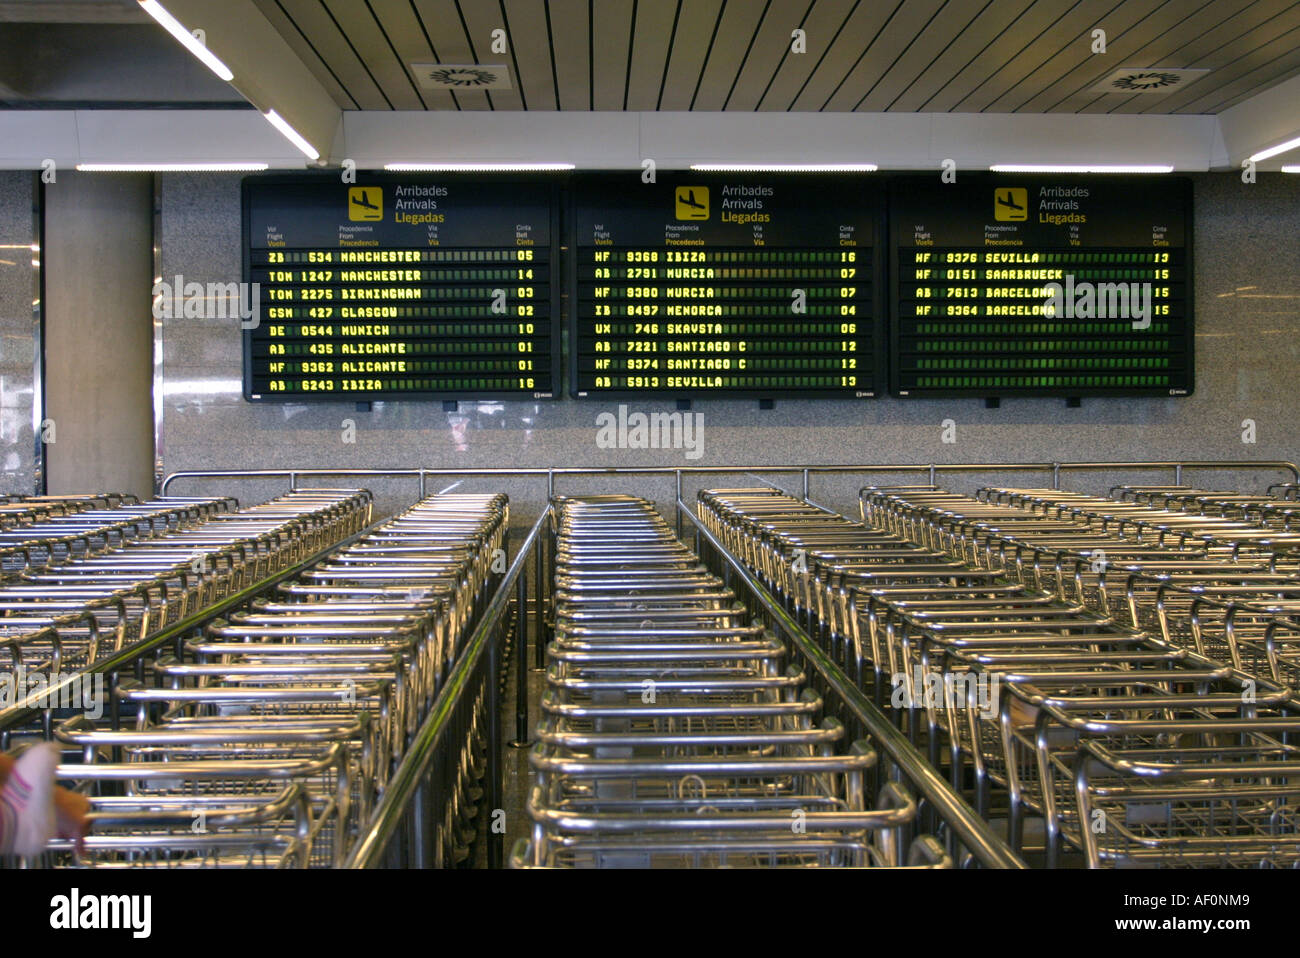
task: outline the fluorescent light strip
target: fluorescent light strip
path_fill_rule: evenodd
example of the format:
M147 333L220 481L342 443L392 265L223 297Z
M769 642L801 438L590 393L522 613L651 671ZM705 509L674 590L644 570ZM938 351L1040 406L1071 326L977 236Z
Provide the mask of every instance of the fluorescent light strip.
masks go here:
M220 78L227 82L233 81L233 72L219 59L215 56L174 17L155 0L139 0L140 6Z
M1300 147L1300 136L1254 154L1249 157L1249 162L1259 162L1277 155Z
M1281 167L1281 172L1285 173L1296 174L1300 173L1300 165L1285 165Z
M502 171L560 171L576 169L573 163L530 162L510 163L441 163L395 162L384 164L384 170L396 172L448 172L471 171L479 172Z
M285 121L274 109L267 111L262 115L311 160L319 159L320 154L314 147Z
M1017 164L996 164L989 167L992 172L1017 173L1093 173L1097 174L1114 173L1171 173L1175 168L1171 165L1039 165Z
M76 165L76 170L86 172L218 172L260 171L269 169L269 164L262 162L200 162L196 163L85 163Z
M875 172L879 167L875 164L773 164L726 164L700 163L690 165L690 170L702 172L869 172Z

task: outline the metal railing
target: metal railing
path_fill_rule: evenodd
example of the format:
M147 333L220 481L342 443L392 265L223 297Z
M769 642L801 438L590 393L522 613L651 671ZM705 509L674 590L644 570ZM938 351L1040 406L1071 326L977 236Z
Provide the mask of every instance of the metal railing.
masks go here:
M534 554L539 586L542 581L544 532L550 520L549 508L542 513L524 538L421 727L415 734L367 824L362 829L343 867L348 868L406 867L421 868L441 866L434 843L432 816L444 808L455 782L445 762L458 750L442 747L454 730L468 732L479 693L485 694L487 754L483 807L490 812L503 807L501 654L507 632L512 588L516 593L515 646L517 669L517 747L527 743L527 578L523 573L531 550ZM501 868L504 863L504 835L491 827L486 829L488 868ZM545 644L542 592L535 603L535 636L539 648Z
M792 466L786 465L587 467L451 468L444 469L424 468L368 469L333 468L175 471L163 478L158 493L165 496L173 483L188 480L287 478L292 490L302 478L408 478L417 480L419 499L428 495L428 480L438 477L485 477L546 479L546 501L555 496L557 477L598 476L675 476L675 500L682 500L684 476L765 474L798 476L801 482L800 498L810 500L812 476L831 474L925 474L930 485L936 485L939 473L1006 472L1041 472L1051 476L1052 488L1059 489L1062 476L1065 472L1154 470L1172 472L1175 483L1181 483L1185 469L1248 469L1288 471L1295 482L1300 482L1300 465L1286 460L1150 460L1105 462L1101 461L941 463L899 463L893 464ZM676 525L680 536L682 528L680 514Z
M818 673L827 701L837 701L853 720L845 723L868 735L880 752L885 779L903 782L920 795L926 811L942 828L942 835L955 861L961 862L968 857L983 867L1016 869L1028 867L970 804L947 783L942 775L813 639L754 575L714 537L684 502L678 500L677 507L694 528L697 554L703 559L711 554L726 564L725 575L732 587L741 586L747 594L745 602L754 610L760 606L767 625L782 634L792 645L794 651Z

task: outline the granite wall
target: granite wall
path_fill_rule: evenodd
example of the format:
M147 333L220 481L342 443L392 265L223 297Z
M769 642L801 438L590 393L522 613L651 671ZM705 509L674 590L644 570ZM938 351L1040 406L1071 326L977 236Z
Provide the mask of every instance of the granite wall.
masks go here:
M177 319L164 322L161 462L164 471L257 468L504 468L563 466L709 466L1161 459L1300 459L1300 424L1292 396L1300 345L1300 176L1261 174L1256 185L1244 185L1235 174L1195 175L1195 288L1197 375L1195 395L1180 399L1086 399L1079 409L1055 399L1006 400L995 410L976 400L781 401L765 412L753 401L707 400L693 406L704 418L703 454L688 461L682 451L599 449L595 418L608 404L589 400L463 403L449 412L438 402L383 403L361 413L351 404L248 404L241 395L241 344L237 323ZM223 282L240 279L240 180L237 175L167 174L161 180L162 275ZM636 490L665 504L674 496L673 478L559 478L560 491ZM460 489L501 488L512 494L520 520L533 513L546 492L544 480L467 479ZM812 477L812 498L853 510L862 477ZM282 483L174 483L174 493L229 489L242 497L270 494ZM367 482L390 509L415 496L415 481ZM949 487L971 489L987 480L1046 485L1049 475L1019 475L943 478ZM1278 473L1231 477L1192 473L1189 479L1254 487L1280 477ZM1084 475L1069 484L1094 490L1125 476ZM956 443L942 443L941 421L957 423ZM736 475L710 478L702 484L754 483ZM915 474L873 477L880 482L921 481ZM1242 443L1245 419L1255 422L1255 443ZM646 402L631 405L646 412L674 407ZM355 423L355 443L344 442L346 421ZM799 477L772 475L765 478L787 486ZM451 483L430 479L431 492ZM685 483L688 499L697 483Z
M35 280L41 253L31 248L35 242L33 214L34 191L38 188L32 172L0 171L0 493L32 494L37 482L37 463L33 419L34 386L36 381L33 301L37 296Z

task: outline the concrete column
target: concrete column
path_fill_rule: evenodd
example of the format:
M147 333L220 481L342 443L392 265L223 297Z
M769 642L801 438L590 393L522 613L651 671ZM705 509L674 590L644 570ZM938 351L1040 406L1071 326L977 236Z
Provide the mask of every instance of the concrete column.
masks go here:
M153 493L152 357L152 177L148 174L87 174L59 171L56 182L45 186L45 334L44 338L46 417L54 421L55 441L46 446L48 491L53 494L112 491L131 492L143 498Z

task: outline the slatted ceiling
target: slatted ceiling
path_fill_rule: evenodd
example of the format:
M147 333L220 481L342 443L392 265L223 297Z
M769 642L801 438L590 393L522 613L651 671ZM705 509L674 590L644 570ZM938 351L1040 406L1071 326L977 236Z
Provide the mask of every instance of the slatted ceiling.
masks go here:
M821 65L854 8L860 0L816 0L802 25L806 35L806 53L786 55L756 108L765 111L786 111L810 78Z
M1285 75L1300 67L1300 29L1295 29L1281 36L1260 51L1267 50L1275 55L1250 71L1248 63L1256 57L1243 58L1246 62L1233 66L1243 72L1236 79L1211 90L1198 90L1191 86L1181 96L1182 102L1176 104L1179 112L1196 113L1220 102L1221 97L1232 97L1258 89L1261 75L1275 76L1280 69Z
M786 108L796 112L815 112L821 110L826 101L831 97L840 83L851 71L860 58L865 57L871 41L887 21L896 7L896 3L879 3L874 0L859 0L854 6L847 19L814 72Z
M257 7L305 65L325 88L341 109L357 109L361 108L320 57L315 49L275 0L254 0Z
M1082 88L1091 87L1119 65L1145 62L1140 51L1166 28L1170 12L1191 11L1198 15L1206 8L1196 9L1197 4L1205 4L1206 0L1127 0L1096 23L1086 28L1078 38L1050 57L991 102L987 112L1008 113L1023 109L1036 111L1027 104L1035 101L1049 105ZM1092 52L1092 29L1105 29L1107 37L1107 53L1098 55ZM1227 6L1234 6L1250 0L1217 0Z
M698 111L721 111L731 91L732 86L743 66L750 44L764 17L768 4L765 0L727 0L723 7L722 13L691 108Z
M1169 52L1159 59L1150 62L1160 65L1176 63L1181 66L1210 68L1211 72L1166 96L1160 97L1161 103L1155 103L1153 97L1109 95L1088 104L1079 112L1111 112L1138 113L1153 110L1162 113L1186 112L1185 105L1215 91L1258 66L1262 60L1257 56L1261 34L1271 39L1300 25L1300 7L1287 3L1282 5L1264 4L1272 15L1252 27L1246 24L1248 10L1239 16L1231 17L1194 36L1182 35L1162 40ZM1278 54L1275 45L1273 55L1262 58L1267 61Z
M1296 29L1300 27L1300 0L253 0L343 109L654 110L1131 113L1218 112L1295 74ZM427 91L419 87L408 65L426 61L446 64L502 62L510 66L513 90ZM1119 66L1209 67L1213 72L1174 93L1159 96L1092 93L1090 87ZM808 53L790 53L791 31L801 25L808 33ZM1091 54L1091 29L1107 29L1109 53ZM507 29L509 53L491 53L491 30Z
M658 108L659 96L678 17L681 0L641 0L635 7L635 20L632 32L632 51L627 78L627 90L626 109L630 111L653 111Z
M1075 62L1073 68L1048 84L1051 74L1038 70L1032 78L1042 78L1043 83L1023 83L1021 89L1011 91L998 103L1011 111L1040 112L1076 112L1098 97L1090 89L1120 66L1147 65L1164 65L1170 52L1168 35L1179 27L1193 30L1214 29L1222 18L1217 12L1221 7L1224 16L1232 17L1255 0L1166 0L1156 3L1129 1L1098 25L1107 31L1107 53L1091 54L1091 38L1079 51L1071 47L1068 59Z
M688 111L703 70L722 8L722 0L689 0L682 5L658 108L663 111Z
M1057 2L1051 3L1035 0L1015 20L1007 21L1004 29L957 72L950 74L946 82L927 100L915 109L928 112L952 112L969 93L1021 51L1027 43L1050 28L1069 4Z
M1105 23L1107 18L1120 7L1122 0L1081 0L1064 15L1059 18L1040 34L1030 40L1000 68L987 76L952 108L958 112L975 112L994 111L993 103L1016 86L1022 78L1034 73L1043 64L1068 52L1075 45L1091 51L1091 31Z
M549 8L552 27L551 32L552 56L559 89L559 109L567 111L585 111L590 109L590 13L588 0L549 0Z
M361 110L390 110L391 105L378 85L320 0L274 0L313 46L317 53L347 90L350 96Z
M1210 110L1214 113L1220 113L1257 94L1263 86L1254 86L1214 105ZM1281 74L1275 75L1270 73L1269 80L1267 85L1272 86L1300 76L1300 65ZM1183 112L1196 112L1190 109Z
M779 69L790 56L791 34L795 28L803 26L813 6L812 0L771 0L762 22L754 35L752 43L726 104L727 110L754 111Z
M414 80L393 49L392 44L367 4L348 0L321 0L350 46L357 54L393 109L400 110L425 110L425 105L416 89Z
M856 110L866 112L883 112L928 69L935 56L935 51L945 49L956 40L980 11L980 6L959 0L950 0L925 25L915 42L903 49L887 71L855 106Z
M1287 71L1295 62L1286 58L1297 50L1297 39L1300 35L1300 4L1282 12L1268 21L1266 27L1270 41L1258 46L1256 39L1258 31L1242 35L1218 48L1212 53L1187 65L1201 67L1211 67L1213 71L1170 95L1166 108L1170 112L1195 112L1192 108L1204 100L1213 103L1221 96L1230 96L1246 88L1240 82L1247 77L1249 85L1256 86L1262 78ZM1148 112L1144 104L1131 104L1135 112Z
M1232 94L1219 92L1244 76L1275 59L1279 55L1295 49L1294 34L1287 40L1280 37L1264 47L1256 47L1254 39L1243 35L1235 28L1236 37L1218 46L1209 56L1186 62L1189 67L1210 67L1212 72L1191 81L1183 88L1161 97L1159 105L1148 101L1156 99L1131 95L1102 95L1079 110L1085 113L1138 113L1150 111L1162 113L1195 112L1186 106L1207 96L1212 102ZM1271 19L1270 24L1284 22L1283 31L1288 32L1300 24L1300 9L1287 18L1286 14Z
M424 107L431 110L455 110L459 108L452 93L446 90L431 90L422 88L410 72L410 63L437 63L438 59L425 36L425 31L410 0L368 0L368 4L400 61L400 65L407 74Z
M464 62L471 63L505 63L511 66L512 80L511 89L487 91L487 98L493 110L523 110L527 91L521 95L517 74L511 53L492 53L492 30L506 28L505 19L498 0L456 0L468 34L473 58ZM548 103L544 97L539 97L539 109L553 109L553 95ZM533 42L545 43L544 33Z
M872 41L866 56L861 59L823 108L835 112L854 110L907 50L913 46L938 12L945 6L945 0L910 0L897 8Z
M1293 0L1254 0L1242 9L1180 47L1174 54L1190 66L1210 67L1223 78L1219 68L1226 65L1221 52L1223 46L1246 34L1272 36L1300 26L1300 6ZM1230 5L1214 2L1215 15L1221 17L1230 10L1221 12L1218 7ZM1216 89L1211 97L1230 98ZM1273 77L1272 82L1280 82L1284 77ZM1145 104L1132 104L1140 108ZM1212 84L1218 82L1208 77Z
M592 83L593 109L619 111L623 109L626 85L633 10L633 0L593 0L591 5L592 57Z
M558 110L552 62L551 42L548 38L547 12L544 0L505 0L506 26L513 58L511 67L517 67L514 83L523 90L529 110Z
M439 64L467 64L476 62L463 26L455 0L411 0ZM454 92L455 100L460 109L470 111L492 109L486 91L461 89Z
M1132 63L1155 66L1167 65L1212 67L1214 74L1205 78L1209 86L1217 86L1223 76L1221 69L1229 63L1220 53L1224 46L1234 42L1260 25L1274 19L1289 3L1252 3L1239 10L1235 2L1212 1L1173 26L1133 56ZM1120 94L1106 95L1102 98L1087 89L1080 91L1079 102L1072 104L1078 112L1142 112L1153 105L1163 112L1175 112L1169 108L1174 95L1159 97L1163 102L1157 105L1152 98Z
M937 54L926 71L904 90L885 108L890 111L911 112L922 110L950 79L959 73L978 56L1013 22L1032 4L1035 0L986 0L983 7L970 10L971 19L948 46Z

